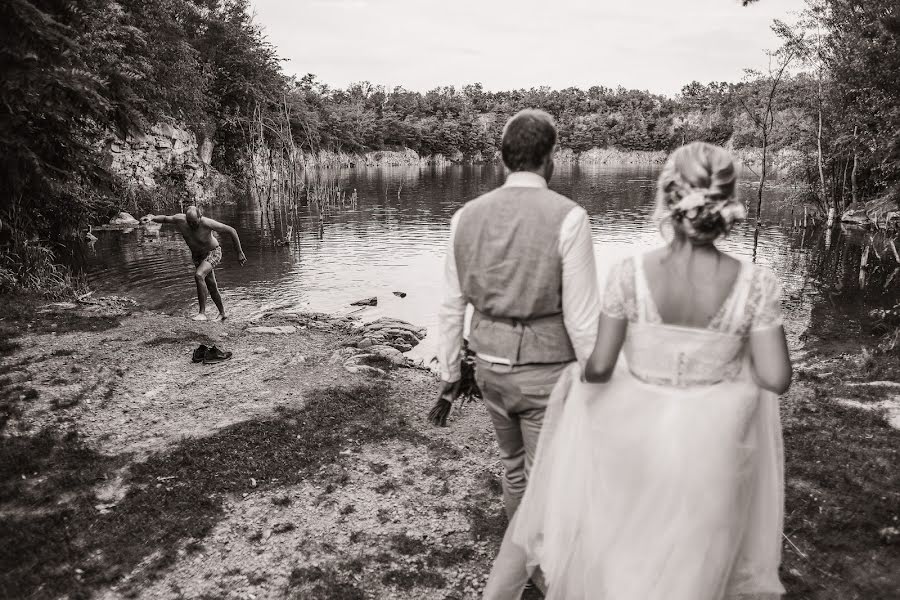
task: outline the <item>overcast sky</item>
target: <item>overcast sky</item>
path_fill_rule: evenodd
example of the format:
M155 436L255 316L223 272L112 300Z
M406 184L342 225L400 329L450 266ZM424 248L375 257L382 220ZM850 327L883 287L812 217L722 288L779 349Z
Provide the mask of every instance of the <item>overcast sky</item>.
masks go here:
M546 85L556 88L599 85L644 89L672 95L691 81L736 81L742 77L744 68L765 66L764 50L779 45L769 27L773 18L790 19L792 14L803 7L804 0L764 0L745 8L736 0L257 0L253 4L257 19L283 59L286 73L301 75L312 72L329 85L344 87L350 82L364 81L422 91L441 85L463 85L480 81L488 91Z

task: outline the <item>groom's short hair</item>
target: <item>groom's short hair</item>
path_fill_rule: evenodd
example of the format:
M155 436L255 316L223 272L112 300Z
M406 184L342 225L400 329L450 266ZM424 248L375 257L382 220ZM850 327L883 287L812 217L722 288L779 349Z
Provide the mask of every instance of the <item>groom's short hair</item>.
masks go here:
M504 164L512 171L532 170L538 168L547 156L552 152L557 140L557 131L552 117L544 111L535 109L526 109L519 112L509 119L504 127L501 145L501 153Z

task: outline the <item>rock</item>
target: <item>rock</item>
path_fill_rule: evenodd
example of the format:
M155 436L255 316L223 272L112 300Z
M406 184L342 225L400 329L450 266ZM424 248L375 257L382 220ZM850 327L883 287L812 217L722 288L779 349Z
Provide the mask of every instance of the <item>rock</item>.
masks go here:
M364 339L356 344L356 347L360 349L364 349L372 347L374 344L373 340L369 338L364 338Z
M404 329L391 329L384 332L390 338L396 339L398 338L412 344L418 344L421 338L412 332Z
M416 326L401 320L383 317L365 325L365 329L369 331L374 331L394 329L400 329L412 332L420 339L424 338L426 334L426 329L421 327Z
M265 354L270 352L270 349L265 347L260 346L253 349L252 352L254 354Z
M367 352L386 359L396 366L407 366L407 358L399 350L387 345L377 345L369 348Z
M174 127L170 124L166 123L160 123L155 125L151 129L152 133L153 133L164 138L176 138L176 131Z
M115 217L110 220L109 225L114 226L135 226L139 225L139 221L127 212L121 212Z
M395 349L401 352L408 352L412 350L413 346L399 341L394 341L389 345Z
M273 534L280 534L288 532L293 530L297 527L293 523L285 522L277 523L272 529Z
M297 328L291 325L285 326L261 326L251 327L246 330L250 333L268 334L279 335L288 334L292 334L296 332Z
M400 298L404 298L408 295L405 292L395 291L392 294Z
M886 545L891 545L900 543L900 528L889 526L879 530L879 536L882 543Z
M351 306L377 306L377 297L369 297L371 298L362 299L351 303Z
M367 374L379 376L383 377L386 376L386 372L380 369L366 365L354 365L350 364L344 366L345 370L353 374Z
M847 224L862 226L866 226L871 225L872 221L865 206L857 203L849 206L841 215L841 222Z
M307 361L306 357L301 354L295 354L292 356L287 358L282 362L286 366L295 366L305 364Z
M335 351L329 359L329 364L342 364L357 353L357 349L353 348L345 347L346 348L341 348Z

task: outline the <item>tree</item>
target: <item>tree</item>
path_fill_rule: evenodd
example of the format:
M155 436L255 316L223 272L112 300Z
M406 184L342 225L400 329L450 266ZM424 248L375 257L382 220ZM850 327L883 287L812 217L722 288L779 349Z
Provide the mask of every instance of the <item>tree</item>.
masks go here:
M766 75L752 70L746 70L747 74L755 80L746 85L736 89L736 95L745 112L759 132L761 139L761 170L757 193L757 202L756 219L758 228L760 223L764 188L766 183L769 142L776 123L777 93L789 66L797 56L798 49L792 45L787 45L778 51L768 53L769 63Z

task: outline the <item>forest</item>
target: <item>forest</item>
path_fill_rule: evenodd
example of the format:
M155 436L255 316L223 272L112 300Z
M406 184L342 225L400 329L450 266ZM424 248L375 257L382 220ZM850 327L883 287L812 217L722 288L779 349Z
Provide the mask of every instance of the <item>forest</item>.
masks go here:
M45 254L34 241L52 245L116 211L126 183L108 170L97 140L112 133L121 137L143 132L155 123L168 122L214 131L213 166L239 184L248 178L255 129L269 152L299 152L314 156L321 151L353 153L408 148L422 156L441 155L457 160L493 160L505 120L520 108L539 107L551 113L558 123L560 148L581 152L594 148L667 151L687 141L700 140L772 153L786 149L799 158L792 173L800 202L841 210L852 203L881 198L895 203L900 192L900 8L895 0L808 0L808 9L794 22L772 24L783 44L769 52L769 69L748 72L740 82L687 83L676 97L612 87L488 91L479 83L420 92L362 82L338 90L309 75L294 77L283 72L278 54L251 15L249 0L8 0L0 5L0 62L4 74L0 89L0 254L0 279L10 284L25 277L28 255Z

